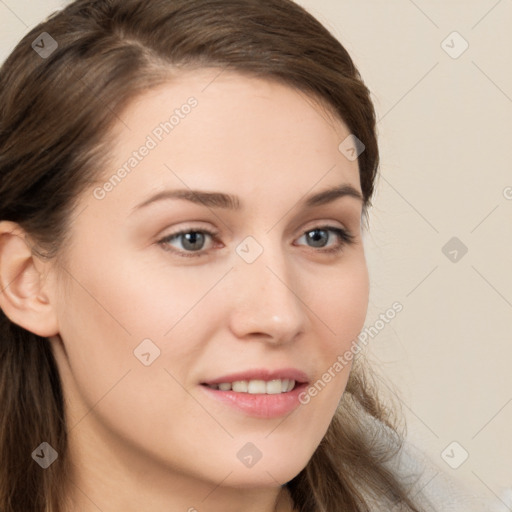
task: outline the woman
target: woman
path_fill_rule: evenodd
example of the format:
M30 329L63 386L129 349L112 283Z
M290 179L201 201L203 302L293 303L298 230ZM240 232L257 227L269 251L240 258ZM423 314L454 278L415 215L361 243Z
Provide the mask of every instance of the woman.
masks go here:
M1 282L0 395L3 411L0 428L0 508L1 512L86 511L299 511L432 510L434 494L422 479L426 467L406 450L392 409L383 405L365 368L358 336L365 321L369 284L361 233L379 163L374 111L368 91L345 49L320 23L290 0L77 0L32 30L12 52L0 72L0 276ZM454 495L450 490L442 499L447 504Z

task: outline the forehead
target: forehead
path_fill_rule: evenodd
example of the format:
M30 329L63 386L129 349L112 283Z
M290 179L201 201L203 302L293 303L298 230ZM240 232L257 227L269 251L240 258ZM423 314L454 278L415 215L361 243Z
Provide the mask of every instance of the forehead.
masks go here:
M112 163L100 179L104 182L113 181L112 194L122 195L115 174L122 175L122 192L135 197L171 188L187 188L222 191L251 199L264 196L269 201L287 195L299 197L309 191L347 183L360 191L358 161L349 161L339 149L339 145L350 133L345 123L308 94L281 83L222 70L208 68L182 72L167 82L138 96L120 116L122 120L113 132Z

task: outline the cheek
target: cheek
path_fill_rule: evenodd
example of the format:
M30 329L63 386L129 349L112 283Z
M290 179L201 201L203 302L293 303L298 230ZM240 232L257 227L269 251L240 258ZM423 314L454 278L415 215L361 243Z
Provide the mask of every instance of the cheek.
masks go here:
M156 265L141 258L112 254L102 259L95 259L93 263L76 259L72 273L73 277L70 290L63 301L63 321L76 326L76 333L90 332L97 335L89 341L92 345L101 343L104 350L116 350L125 345L133 348L145 338L161 340L170 336L172 331L200 301L202 297L219 277L213 272L203 278L194 276L193 271L179 270L170 273L164 259ZM104 344L101 340L111 338L115 340L112 344Z
M100 423L115 437L121 437L135 445L141 445L156 458L179 459L181 455L171 456L168 450L177 448L169 439L183 439L183 431L192 431L198 423L211 429L218 427L190 397L181 386L194 362L194 339L199 339L199 324L194 316L194 306L209 287L204 282L204 290L183 286L179 277L171 284L154 278L159 272L129 265L108 265L96 260L94 265L76 265L65 297L60 304L60 334L65 346L68 359L60 359L60 372L65 393L69 403L68 420L75 436L86 436L92 424ZM151 340L142 350L137 349L144 340ZM150 365L144 365L145 353L149 353ZM165 447L154 439L167 439ZM177 421L176 411L181 411ZM185 458L179 464L186 465Z
M70 372L65 373L82 400L90 407L129 371L131 373L126 380L135 383L130 392L132 402L144 404L147 400L144 389L160 389L161 396L168 396L171 377L164 371L168 368L179 382L185 382L202 343L207 338L204 334L205 325L215 324L215 308L205 309L200 300L219 279L218 272L197 276L200 272L193 268L171 272L164 257L156 266L154 260L150 264L142 258L123 257L113 251L91 260L87 251L76 251L67 286L58 306L60 331L67 353Z
M338 273L334 272L329 280L324 279L322 289L315 294L309 293L311 308L316 315L316 339L319 347L316 351L315 363L318 372L315 380L302 396L301 401L307 410L317 410L316 425L310 434L313 436L326 430L346 387L353 361L357 352L357 338L363 328L367 312L369 293L369 278L365 258L358 258Z
M321 339L324 344L323 353L331 359L346 349L362 330L367 313L369 294L369 282L367 266L364 258L358 258L337 272L331 272L329 279L322 279L322 286L316 289L315 293L309 292L309 297L311 308L318 316L319 325L324 325L326 334ZM313 286L309 289L314 290Z

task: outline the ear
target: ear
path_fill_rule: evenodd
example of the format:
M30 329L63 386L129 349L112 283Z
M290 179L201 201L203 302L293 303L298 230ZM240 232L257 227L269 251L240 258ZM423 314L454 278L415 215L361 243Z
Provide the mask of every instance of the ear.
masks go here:
M8 318L14 323L33 333L43 337L52 336L58 334L58 324L53 304L50 300L51 292L50 288L51 284L46 279L50 265L34 255L27 241L28 239L25 232L18 224L7 221L0 221L0 307Z

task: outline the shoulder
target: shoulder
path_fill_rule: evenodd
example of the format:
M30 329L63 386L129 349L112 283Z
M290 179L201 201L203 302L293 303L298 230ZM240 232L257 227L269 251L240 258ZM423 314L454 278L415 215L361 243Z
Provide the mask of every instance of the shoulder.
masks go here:
M510 507L496 508L500 501L496 498L491 498L486 494L483 485L480 493L475 489L471 489L464 483L435 462L422 450L414 443L406 439L401 450L396 458L391 463L393 468L407 485L414 500L428 512L509 512Z
M386 465L404 485L415 503L425 512L510 512L512 503L512 488L504 489L500 498L486 494L485 486L481 486L481 493L476 489L471 489L464 483L442 466L434 462L419 446L417 441L406 437L399 443L401 447L394 456L387 461ZM398 438L392 430L375 418L369 418L369 423L365 426L369 427L370 436L374 441L376 437L389 448L391 452L395 450ZM375 511L380 510L376 503Z

